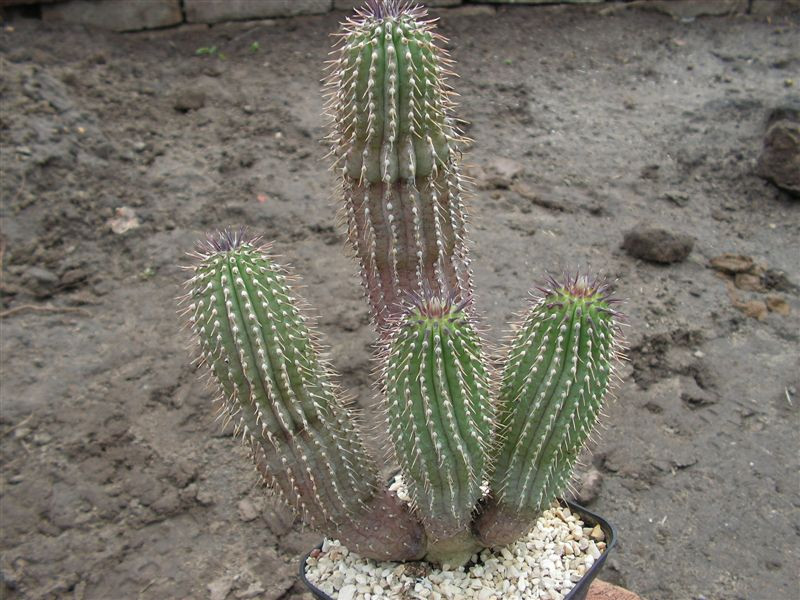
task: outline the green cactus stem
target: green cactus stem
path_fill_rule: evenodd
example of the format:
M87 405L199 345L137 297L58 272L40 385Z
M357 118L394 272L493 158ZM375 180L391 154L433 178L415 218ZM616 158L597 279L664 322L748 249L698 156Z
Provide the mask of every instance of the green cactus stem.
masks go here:
M426 540L420 524L400 501L382 487L377 468L363 445L342 395L332 382L330 368L322 359L312 332L289 283L289 276L256 242L240 231L223 231L198 249L187 301L187 313L200 345L201 360L207 364L220 389L226 414L233 419L267 485L290 504L310 527L341 542L364 556L383 560L421 558Z
M619 354L620 342L618 318L606 284L575 276L560 284L553 280L529 311L511 343L503 373L498 401L499 421L494 472L490 482L491 496L474 526L482 542L489 546L508 544L525 534L538 516L568 484L572 468L600 413Z
M464 189L456 158L462 139L452 118L452 91L446 80L451 62L423 8L398 0L372 0L344 24L327 83L329 89L328 111L332 120L331 145L335 171L340 181L350 245L360 264L363 283L378 330L385 333L387 324L399 316L407 293L428 290L439 297L451 296L459 303L471 298L472 283L465 241Z
M487 476L487 452L492 432L492 411L489 395L488 376L482 360L480 342L462 303L457 305L434 298L416 301L395 329L389 346L384 376L384 389L390 434L400 468L415 510L423 522L429 539L428 560L439 563L462 564L479 547L470 532L470 523L477 503L483 494L481 486Z

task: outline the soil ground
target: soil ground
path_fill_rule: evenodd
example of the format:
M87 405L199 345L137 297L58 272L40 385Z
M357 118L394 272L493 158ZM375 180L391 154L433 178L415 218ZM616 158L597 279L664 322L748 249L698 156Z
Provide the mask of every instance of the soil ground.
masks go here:
M345 256L326 170L320 77L332 33L343 13L324 16L125 35L17 19L0 33L2 165L2 414L1 418L2 593L6 598L310 598L295 581L297 558L318 540L265 498L238 442L216 422L211 392L198 382L176 310L187 252L207 230L241 223L264 235L301 275L337 370L371 416L371 331L353 263ZM491 340L499 340L510 317L525 306L527 291L549 271L592 268L617 279L617 296L627 299L629 361L596 443L577 476L601 481L598 489L581 492L589 506L619 526L620 543L603 575L652 599L781 599L798 592L800 371L800 203L753 174L769 109L796 98L800 63L800 19L738 16L679 22L662 15L630 9L601 14L594 8L517 7L488 12L443 11L441 24L461 76L455 83L474 146L463 155L475 180L471 229L478 300ZM695 238L687 260L667 266L638 261L619 248L625 232L645 223ZM763 290L739 290L708 263L723 252L753 257Z

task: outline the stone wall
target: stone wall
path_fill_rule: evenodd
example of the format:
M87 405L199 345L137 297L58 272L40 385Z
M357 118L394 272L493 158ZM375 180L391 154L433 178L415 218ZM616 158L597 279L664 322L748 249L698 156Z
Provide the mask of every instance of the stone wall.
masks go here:
M185 24L213 24L230 21L263 19L325 13L332 10L348 11L362 4L364 0L0 0L0 8L39 4L43 20L71 22L118 31L134 31L163 28ZM690 18L707 15L744 14L767 15L800 9L800 0L561 0L420 0L430 8L453 7L463 4L528 4L581 3L588 4L605 3L622 7L640 6L666 13L676 18Z

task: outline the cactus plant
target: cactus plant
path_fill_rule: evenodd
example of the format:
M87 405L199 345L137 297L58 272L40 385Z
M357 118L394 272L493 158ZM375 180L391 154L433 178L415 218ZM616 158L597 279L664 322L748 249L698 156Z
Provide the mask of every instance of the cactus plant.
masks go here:
M335 59L330 63L328 111L332 121L331 141L334 171L338 174L350 245L360 264L363 283L378 330L386 333L388 323L400 314L407 292L429 292L461 302L470 300L472 284L465 242L465 215L462 179L456 158L462 139L452 115L452 92L446 80L451 62L423 8L399 0L372 0L343 26Z
M379 479L377 466L363 443L354 410L339 390L285 269L279 267L267 248L238 229L211 236L196 252L185 310L199 343L200 355L220 389L227 415L235 421L265 482L290 504L309 526L369 558L462 564L480 547L507 544L524 535L569 481L571 470L597 419L612 382L615 362L621 357L620 318L605 282L578 275L542 287L511 337L496 380L479 335L463 238L465 218L453 145L457 139L441 74L447 65L433 44L437 37L423 10L395 0L373 0L344 27L342 46L334 63L335 153L349 219L350 240L360 261L371 312L380 340L381 390L391 448L411 498L406 504Z

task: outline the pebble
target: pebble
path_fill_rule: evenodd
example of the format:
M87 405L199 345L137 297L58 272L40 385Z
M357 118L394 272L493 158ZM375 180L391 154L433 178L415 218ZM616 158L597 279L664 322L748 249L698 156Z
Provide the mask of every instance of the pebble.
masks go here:
M507 597L528 600L563 599L606 549L605 536L600 526L587 526L567 508L554 505L551 509L544 511L528 536L506 547L481 551L478 563L455 569L431 569L424 577L396 563L367 560L349 551L336 540L324 540L320 556L307 559L306 575L310 581L337 600L355 600L396 599L412 597L429 600L442 600L450 598L482 600L500 600ZM401 482L394 481L389 488L400 497L407 497L407 491Z
M714 269L732 275L749 271L754 266L754 262L752 258L748 256L727 253L722 255L715 257L710 260L710 266Z
M189 88L185 88L178 91L174 96L173 107L177 112L187 112L193 110L197 110L205 106L206 96L203 91Z
M756 168L758 174L780 188L788 192L796 197L800 197L800 106L796 105L775 108L768 118L769 125L764 137L763 146Z
M662 264L669 264L683 261L687 258L694 246L694 239L684 234L675 233L659 228L653 228L639 225L625 234L622 248L631 256L650 262Z

